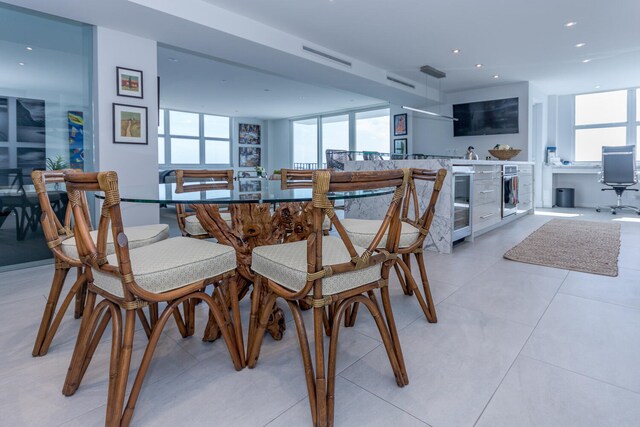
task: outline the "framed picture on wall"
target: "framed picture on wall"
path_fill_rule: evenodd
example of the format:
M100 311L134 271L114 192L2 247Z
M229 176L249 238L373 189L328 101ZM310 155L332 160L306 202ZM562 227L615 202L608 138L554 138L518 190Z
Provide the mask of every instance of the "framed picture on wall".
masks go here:
M4 142L8 141L9 128L8 113L8 98L0 98L0 141Z
M239 147L239 167L252 167L261 166L261 149L256 147Z
M239 144L260 145L261 141L261 126L256 124L247 124L239 123Z
M136 144L148 144L148 136L147 107L118 104L113 103L113 143Z
M407 115L406 113L404 114L400 114L394 115L394 136L400 136L407 135Z
M407 154L407 141L406 137L401 139L394 139L394 154Z
M45 101L42 100L17 98L16 101L16 122L17 142L22 143L32 143L45 144L46 134L45 109Z
M129 69L121 67L116 67L117 73L117 95L121 96L139 98L143 98L143 72L138 70Z
M260 180L243 180L239 182L239 191L242 192L253 192L253 193L262 191L262 181Z

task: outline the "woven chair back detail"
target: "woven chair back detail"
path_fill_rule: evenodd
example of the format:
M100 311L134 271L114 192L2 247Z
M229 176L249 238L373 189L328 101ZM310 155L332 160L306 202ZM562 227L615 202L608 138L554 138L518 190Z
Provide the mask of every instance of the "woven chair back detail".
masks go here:
M401 216L401 220L410 224L420 230L420 235L418 241L422 244L428 233L435 214L436 204L447 173L446 169L433 170L412 168L403 203ZM420 198L418 195L418 188L417 184L421 182L431 182L431 194L423 212L420 211ZM410 212L413 217L409 218Z
M70 257L64 253L60 247L65 239L74 238L72 208L71 203L68 204L65 211L64 221L62 223L54 211L47 189L47 184L64 183L64 174L68 170L46 171L42 171L36 170L31 173L32 180L35 188L39 203L41 212L41 223L47 244L53 253L56 259L74 266L80 266L82 261ZM86 197L83 193L78 201L80 211L90 231L92 230L92 225Z
M307 241L307 262L308 266L307 285L299 294L309 293L313 285L314 298L322 298L322 288L321 279L326 276L349 272L383 263L394 258L398 246L400 234L400 223L399 216L401 203L410 175L410 169L399 169L397 170L356 172L314 171L312 175L313 189L313 196L311 204L314 224L314 231ZM334 207L328 197L328 192L363 190L373 190L391 187L395 188L391 202L380 227L374 238L364 252L360 254L356 250L340 220L335 214ZM351 260L343 264L324 265L322 259L322 221L326 213L349 253ZM386 248L381 250L378 246L387 233Z

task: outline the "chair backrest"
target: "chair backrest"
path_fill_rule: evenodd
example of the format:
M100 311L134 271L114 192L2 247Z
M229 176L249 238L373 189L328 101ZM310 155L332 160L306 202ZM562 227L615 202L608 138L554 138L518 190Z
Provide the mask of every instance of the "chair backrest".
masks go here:
M135 305L139 296L154 296L138 286L135 282L130 259L128 240L124 232L120 206L120 199L117 173L113 171L105 172L80 172L68 170L63 173L70 205L74 219L74 231L78 252L83 263L91 268L86 270L89 282L93 281L93 270L116 277L122 282L124 296L122 306L127 309L140 308ZM102 206L98 229L97 241L95 243L90 234L90 227L85 218L81 202L85 192L103 191L105 196ZM107 245L109 230L113 236L114 247L118 265L110 265L107 259Z
M281 189L286 190L286 189L303 188L312 188L313 181L312 180L313 172L320 169L301 170L295 169L281 169Z
M631 146L602 146L602 182L607 185L613 186L614 185L629 186L637 183L636 166L636 145Z
M400 225L399 216L401 203L410 174L410 169L397 169L397 170L346 172L314 171L313 176L313 198L311 203L313 218L313 232L307 240L307 258L308 270L306 286L296 294L300 296L305 296L313 289L313 295L314 299L322 298L322 278L328 275L334 275L353 271L378 264L382 264L381 268L391 268L391 264L386 262L392 260L397 249L400 234ZM382 189L391 187L395 189L391 202L380 227L372 241L362 254L357 252L346 231L335 213L333 205L328 197L328 192ZM322 258L322 241L323 237L322 226L323 218L325 214L329 217L351 257L351 261L346 263L331 265L324 265ZM376 250L385 235L388 235L385 250Z
M234 188L233 177L233 169L227 169L223 170L175 170L177 187L176 192L198 191L202 191L218 189L228 189L232 190ZM187 184L190 182L196 182L192 184Z
M233 169L227 169L223 170L175 170L176 180L176 193L226 189L233 190L234 186L233 175ZM186 230L185 218L194 215L194 212L188 212L187 208L184 204L176 203L175 206L176 210L177 222L183 236L190 236Z
M54 211L47 190L47 184L64 183L64 170L50 171L42 171L36 170L31 173L32 180L36 191L41 211L41 217L40 219L44 235L48 245L57 261L61 261L76 267L81 266L82 262L78 259L71 258L60 249L63 241L74 236L72 220L72 210L70 204L67 205L63 224ZM85 194L83 193L79 201L82 214L85 223L90 231L92 228L91 219Z
M23 174L22 169L18 168L11 168L7 169L0 169L0 190L2 190L2 194L9 195L19 195L24 194L23 183Z
M420 230L420 235L416 242L407 249L412 250L423 245L424 240L428 233L435 214L436 204L447 173L446 169L442 168L436 171L424 169L412 168L403 203L401 216L401 220L410 224ZM420 212L420 201L424 197L418 197L417 182L432 182L431 194L423 212ZM411 210L413 214L413 218L408 217Z

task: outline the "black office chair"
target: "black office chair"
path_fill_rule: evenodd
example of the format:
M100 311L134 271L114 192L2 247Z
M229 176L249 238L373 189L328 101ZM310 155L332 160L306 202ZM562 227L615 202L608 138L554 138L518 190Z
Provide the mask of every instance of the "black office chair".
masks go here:
M636 168L636 146L602 146L602 169L600 182L612 188L603 188L602 191L611 190L615 191L617 198L617 204L603 207L597 207L595 211L599 212L603 209L610 209L612 214L616 214L618 210L626 209L630 209L640 215L640 208L628 205L622 205L622 195L625 190L634 191L640 191L637 189L627 188L638 183Z

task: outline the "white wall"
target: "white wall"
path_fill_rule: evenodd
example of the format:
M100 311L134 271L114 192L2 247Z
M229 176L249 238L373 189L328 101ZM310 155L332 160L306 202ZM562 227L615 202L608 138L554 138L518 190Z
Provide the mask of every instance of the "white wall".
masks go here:
M158 186L157 137L158 112L157 107L157 42L102 27L94 27L94 103L96 114L94 131L95 157L96 170L104 171L113 170L118 173L121 194L133 193ZM124 104L147 107L148 131L148 145L113 144L113 126L112 103ZM143 71L143 85L144 99L117 97L116 74L117 66ZM159 206L154 204L135 204L123 203L122 208L123 219L126 226L130 226L155 223L159 222Z
M468 146L474 146L477 153L482 160L489 155L488 150L492 148L497 144L507 144L523 151L513 159L525 161L529 159L529 139L530 135L529 122L530 107L529 94L529 82L520 83L463 91L446 94L444 104L424 108L430 111L445 115L452 115L452 105L455 104L519 97L519 134L453 137L453 121L429 118L419 114L415 114L413 123L414 141L414 152L428 154L456 156L462 156L466 151Z
M288 168L292 166L292 151L290 143L290 121L287 119L282 119L278 120L268 120L268 129L269 151L267 157L267 163L269 167L267 170L268 174L272 174L273 170L284 168Z

